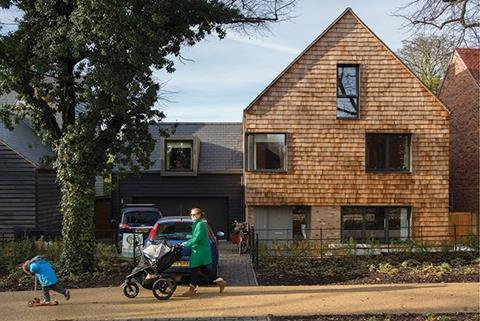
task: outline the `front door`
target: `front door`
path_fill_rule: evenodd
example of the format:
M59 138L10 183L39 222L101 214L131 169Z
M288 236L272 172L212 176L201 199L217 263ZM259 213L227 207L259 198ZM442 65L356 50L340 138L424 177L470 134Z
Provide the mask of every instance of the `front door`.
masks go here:
M270 240L289 240L293 238L292 231L292 207L254 207L255 226L255 230L258 235L259 239Z

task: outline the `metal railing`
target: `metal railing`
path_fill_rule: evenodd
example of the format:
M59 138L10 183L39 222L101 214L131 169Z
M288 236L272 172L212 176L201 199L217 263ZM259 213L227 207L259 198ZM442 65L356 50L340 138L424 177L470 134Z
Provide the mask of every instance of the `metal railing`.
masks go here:
M251 228L252 232L250 240L251 258L253 265L258 266L260 260L268 259L301 257L306 258L319 258L335 256L358 255L374 255L401 252L468 251L479 251L479 237L477 225L418 225L399 235L382 235L384 230L378 231L377 236L364 233L359 237L355 238L349 236L341 229L330 228L310 229L303 230L301 235L293 235L292 229L257 229Z

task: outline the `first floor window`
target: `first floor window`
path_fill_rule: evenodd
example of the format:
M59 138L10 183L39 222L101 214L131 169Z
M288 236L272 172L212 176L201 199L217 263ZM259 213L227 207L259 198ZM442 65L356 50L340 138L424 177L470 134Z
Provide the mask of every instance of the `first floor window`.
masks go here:
M249 171L286 171L286 134L247 134L247 166Z
M353 207L346 206L342 208L342 238L345 243L350 239L357 241L365 241L369 239L378 240L382 242L387 242L390 240L407 240L410 236L410 207L393 207L369 206Z
M410 171L410 164L411 138L410 134L378 134L368 133L366 136L366 171L389 171L394 172L399 171L401 172Z
M165 143L166 167L166 171L192 171L193 167L192 161L192 157L193 141L185 140L187 141L170 140L172 141L166 140Z

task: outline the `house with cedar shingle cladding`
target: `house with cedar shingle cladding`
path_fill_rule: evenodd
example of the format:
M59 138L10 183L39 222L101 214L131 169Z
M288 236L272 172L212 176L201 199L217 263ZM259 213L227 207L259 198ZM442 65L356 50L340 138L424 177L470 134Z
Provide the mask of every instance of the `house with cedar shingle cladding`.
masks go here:
M331 240L402 239L419 237L436 238L439 234L448 235L449 171L449 111L414 75L395 55L355 14L352 9L348 9L307 48L244 110L243 123L245 146L245 202L248 221L254 225L260 237L271 239L318 238L322 228L322 238Z
M451 111L450 128L450 182L451 204L452 210L456 212L469 212L473 214L473 220L467 224L478 222L480 202L480 49L457 48L452 56L439 96Z

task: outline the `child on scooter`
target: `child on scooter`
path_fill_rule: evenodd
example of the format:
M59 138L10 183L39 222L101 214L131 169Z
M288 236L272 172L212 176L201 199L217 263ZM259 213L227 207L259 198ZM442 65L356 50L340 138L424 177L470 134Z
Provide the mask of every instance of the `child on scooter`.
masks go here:
M55 291L63 295L68 301L70 298L70 290L64 288L58 284L58 279L52 266L43 256L38 256L26 261L22 264L22 268L25 273L30 274L36 275L39 282L42 287L43 295L43 300L40 304L50 304L50 290Z

